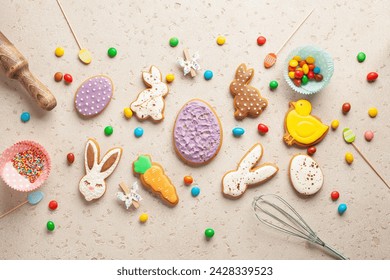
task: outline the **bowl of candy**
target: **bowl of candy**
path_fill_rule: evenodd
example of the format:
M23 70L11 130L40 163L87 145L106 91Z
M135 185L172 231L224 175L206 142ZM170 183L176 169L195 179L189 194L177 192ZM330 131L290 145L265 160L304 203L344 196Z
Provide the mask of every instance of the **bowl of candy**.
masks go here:
M323 89L329 83L334 71L334 65L332 57L326 51L314 46L305 46L293 50L286 58L285 63L284 77L288 85L295 91L302 94L307 94L307 95L316 93Z

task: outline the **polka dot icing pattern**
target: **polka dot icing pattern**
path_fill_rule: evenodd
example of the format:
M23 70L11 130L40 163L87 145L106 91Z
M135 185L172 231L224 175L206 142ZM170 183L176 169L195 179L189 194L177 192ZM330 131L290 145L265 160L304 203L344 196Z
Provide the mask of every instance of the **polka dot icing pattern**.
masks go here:
M105 76L99 75L90 78L83 82L76 92L75 97L75 107L79 114L85 117L91 117L95 116L103 111L109 103L111 99L113 92L113 84L110 78Z
M184 162L195 165L206 164L214 158L220 149L222 142L222 131L220 121L211 107L206 103L201 100L194 99L186 103L178 114L176 119L173 133L175 149L177 153Z

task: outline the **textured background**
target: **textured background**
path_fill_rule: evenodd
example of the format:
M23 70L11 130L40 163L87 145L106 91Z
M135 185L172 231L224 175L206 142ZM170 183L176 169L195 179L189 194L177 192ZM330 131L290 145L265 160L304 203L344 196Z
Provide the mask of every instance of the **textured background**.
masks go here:
M389 190L354 150L342 141L341 132L343 127L351 127L357 134L356 143L389 182L390 130L389 126L390 40L388 31L390 2L377 0L352 2L333 0L316 3L295 0L242 2L238 1L144 1L138 4L133 1L61 1L81 43L93 53L93 62L87 67L77 60L78 48L55 1L1 0L0 28L29 60L31 69L55 94L58 104L52 112L38 109L18 83L0 76L1 108L1 151L18 141L26 139L37 141L46 147L52 158L53 170L47 182L41 189L47 197L37 206L25 206L0 221L0 259L332 259L329 255L300 240L294 239L265 227L256 220L250 205L254 196L267 193L276 193L287 199L316 231L321 238L353 259L390 259L389 223L390 217ZM310 98L314 114L328 124L335 118L341 120L338 131L331 131L318 147L314 157L325 173L325 183L318 195L305 199L297 196L288 182L287 168L290 158L302 150L287 147L282 141L284 116L289 102L303 97L291 90L283 80L284 59L293 48L313 43L327 50L334 57L335 73L327 88ZM178 159L171 144L174 119L182 105L191 98L202 98L216 109L223 125L224 141L219 155L207 166L196 168L187 167ZM139 190L144 199L138 211L128 211L114 197L122 180L130 184L136 179L131 173L131 163L139 153L150 153L155 161L161 163L177 188L181 203L170 209L144 189ZM247 191L241 199L234 201L226 199L221 195L221 178L226 171L234 168L242 156L257 140L263 144L265 151L262 162L275 162L281 170L271 181ZM100 142L102 153L115 145L123 147L124 153L118 168L107 181L108 191L98 202L86 203L78 190L78 183L83 174L83 151L87 137L94 137ZM171 92L166 99L165 120L159 124L124 119L122 111L144 88L140 72L149 68L151 64L157 65L164 75L173 71L176 78L170 87ZM269 106L259 118L238 122L233 118L232 98L228 90L236 68L242 61L255 68L253 83L269 101ZM105 112L89 121L79 118L73 106L73 95L80 83L90 76L102 73L111 77L115 86L114 98ZM184 77L175 62L184 47L199 51L201 67L214 71L213 80L205 81L201 72L196 78ZM263 69L262 60L267 53L278 49L314 4L317 10L280 53L280 61L270 70ZM14 191L0 182L0 213L25 200L25 194ZM190 188L182 185L182 176L192 174L201 189L200 197L191 197ZM55 83L52 77L56 71L72 73L74 80L73 84ZM366 83L365 76L369 71L378 71L379 79L373 84ZM267 135L259 136L256 126L260 122L266 123L271 128ZM237 125L246 129L245 135L237 140L230 131ZM206 227L213 227L217 233L212 240L206 241L203 234ZM349 167L344 160L344 155L348 150L355 155L355 162ZM368 128L375 132L375 139L369 144L362 135ZM346 117L341 114L341 104L349 101L353 107ZM341 218L337 213L337 204L346 202L349 208ZM59 202L58 211L50 212L46 205L53 198ZM144 136L137 140L133 135L133 129L138 126L145 128ZM118 48L118 57L109 59L105 52L112 46ZM19 119L22 111L31 112L31 120L24 125ZM49 218L57 224L55 232L47 233L45 226ZM65 47L65 56L57 59L53 53L58 45ZM65 155L72 151L77 159L71 167L67 165ZM367 111L373 105L380 111L375 119L368 118ZM267 85L271 79L279 80L279 88L272 93ZM179 47L171 48L167 42L174 35L180 39ZM337 203L330 201L331 190L339 190L341 197ZM228 41L222 47L214 43L218 35L225 35ZM139 224L138 217L144 211L151 217L146 224ZM367 54L366 62L359 64L355 59L360 50ZM103 131L106 125L114 126L114 135L105 137ZM255 40L260 34L267 38L267 43L260 48Z

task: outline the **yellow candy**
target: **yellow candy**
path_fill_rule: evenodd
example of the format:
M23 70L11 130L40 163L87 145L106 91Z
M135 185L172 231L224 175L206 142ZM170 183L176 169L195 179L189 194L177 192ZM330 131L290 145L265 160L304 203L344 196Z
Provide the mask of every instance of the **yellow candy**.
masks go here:
M306 58L306 62L309 64L314 64L315 60L313 57L310 56Z
M295 72L294 71L290 71L288 74L288 76L292 79L296 78L295 77Z
M78 54L79 58L83 63L88 64L91 62L92 58L92 56L90 52L86 49L81 49Z
M128 108L124 108L124 112L123 110L124 116L128 119L130 119L133 115L133 113L131 109L127 107Z
M139 216L139 220L141 223L145 223L148 219L148 214L144 213Z
M226 42L226 38L223 36L218 36L217 39L217 43L218 45L222 45Z
M333 130L336 130L337 129L339 125L339 121L338 120L334 120L331 122L331 126Z
M55 50L55 55L58 57L62 57L64 54L64 49L61 47L57 47Z
M299 56L295 56L294 55L293 60L295 60L299 62L303 59Z
M293 59L294 60L290 60L289 65L289 66L294 67L296 67L298 65L298 61Z
M175 79L175 76L172 74L167 74L166 76L166 80L169 84L170 83Z
M302 66L302 70L305 75L308 74L309 70L309 68L307 64L305 64Z
M377 108L373 107L371 107L370 109L369 107L368 113L371 118L373 118L377 116L378 112Z
M349 152L348 151L345 155L345 159L348 164L352 164L352 163L354 160L353 154Z

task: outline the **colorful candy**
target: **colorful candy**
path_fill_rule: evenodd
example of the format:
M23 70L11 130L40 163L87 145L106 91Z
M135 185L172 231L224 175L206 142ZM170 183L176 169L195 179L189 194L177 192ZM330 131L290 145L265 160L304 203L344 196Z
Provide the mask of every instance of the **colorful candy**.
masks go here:
M49 209L53 211L57 209L58 208L58 204L57 201L53 200L51 200L48 205Z
M378 78L378 74L375 72L371 72L367 74L367 81L369 82L373 82Z
M69 74L65 74L63 77L65 82L68 84L72 83L73 79L73 77Z
M264 45L266 42L266 38L262 36L259 36L257 39L257 44L260 46Z
M238 137L242 136L245 132L245 130L244 129L240 127L237 127L233 129L232 132L234 136L234 137Z
M374 138L374 133L371 131L366 131L364 134L365 140L369 142Z
M54 80L57 82L58 82L62 81L63 75L61 72L56 72L54 76Z
M358 63L359 61L360 63L365 61L366 57L366 54L362 52L359 52L357 56Z
M133 114L132 110L128 107L124 108L123 112L125 117L128 119L130 119L133 115Z
M55 227L55 226L54 222L50 221L48 221L46 225L48 231L54 231Z
M310 80L314 80L318 82L323 81L323 76L324 75L320 74L321 69L313 63L316 61L313 57L309 56L305 59L303 59L299 56L294 56L289 62L288 70L288 74L289 78L293 80L294 85L298 87L308 84Z
M30 113L28 112L23 112L20 117L21 121L25 123L29 121L30 119Z
M371 107L370 109L369 107L368 114L371 118L372 118L376 117L378 113L378 112L377 108L373 107Z
M212 238L214 236L215 232L212 228L208 228L205 230L205 234L206 238Z
M350 111L351 107L350 103L344 103L342 106L342 110L343 114L346 114Z
M134 136L138 138L139 138L143 135L144 131L143 128L139 127L138 127L134 129Z
M338 120L334 120L331 122L331 126L333 130L336 130L337 129L339 125L339 121Z
M193 182L193 177L191 176L185 176L183 179L185 185L187 185L187 186L192 184Z
M72 164L74 162L75 158L74 154L73 153L69 153L68 152L67 157L68 164Z
M348 164L352 164L353 160L354 162L354 157L352 153L348 152L345 154L345 159Z
M272 80L269 84L270 89L273 90L277 88L278 86L278 82L276 80Z
M145 223L148 219L148 214L147 213L143 213L139 216L139 220L141 223Z
M204 72L204 76L205 80L209 80L212 79L213 75L213 72L211 70L207 70Z
M12 164L18 173L26 178L30 183L34 183L39 177L43 172L45 165L45 161L46 157L41 150L35 148L32 148L16 154L12 160Z
M223 36L218 36L216 41L219 46L220 44L220 46L224 44L226 42L226 38Z
M264 124L260 123L257 128L259 133L262 134L264 134L268 132L269 130L269 128Z
M170 37L169 43L171 47L176 47L179 43L179 41L177 37L172 37L171 39Z
M55 50L55 55L58 57L62 57L64 54L64 48L60 47L57 47Z
M191 193L191 194L193 197L197 197L200 193L200 188L198 186L194 186L193 188L192 186Z
M117 50L113 47L112 47L108 49L107 53L110 58L114 58L117 54Z
M112 135L113 131L113 127L111 126L106 126L104 130L105 135L108 136Z
M316 151L316 147L312 146L314 147L309 147L307 150L308 155L314 155Z
M333 191L331 194L331 199L334 201L336 201L339 197L340 196L338 191Z
M170 73L171 74L167 74L166 77L166 81L169 83L173 82L175 78L174 74Z
M315 67L313 70L314 74L319 74L320 72L320 68L319 67Z
M346 210L347 210L347 205L343 203L339 205L338 208L338 213L341 215L343 215Z

